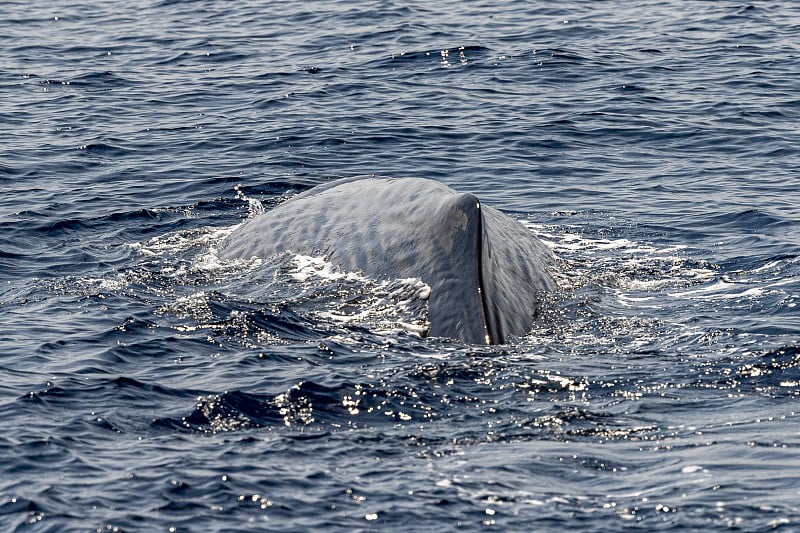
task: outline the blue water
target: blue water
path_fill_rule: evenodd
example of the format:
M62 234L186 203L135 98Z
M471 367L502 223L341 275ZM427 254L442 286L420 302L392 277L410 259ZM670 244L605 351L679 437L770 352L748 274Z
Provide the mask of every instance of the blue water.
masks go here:
M579 530L583 531L709 529L800 530L800 6L794 2L503 2L218 2L173 0L89 3L10 0L0 8L0 520L2 531ZM483 347L417 336L397 324L425 321L413 282L366 279L317 260L283 256L260 262L221 262L215 247L237 224L287 197L332 179L372 173L437 179L512 214L552 247L560 262L559 293L529 335L502 346Z

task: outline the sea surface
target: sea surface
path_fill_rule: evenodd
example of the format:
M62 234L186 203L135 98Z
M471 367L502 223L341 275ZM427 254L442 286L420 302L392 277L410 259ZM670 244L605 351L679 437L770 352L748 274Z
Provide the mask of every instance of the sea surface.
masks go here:
M800 530L800 3L787 1L400 2L396 0L295 2L3 0L0 17L0 531L542 531ZM468 193L522 221L558 256L558 291L529 334L496 347L421 336L402 324L425 324L420 281L376 279L338 269L321 258L284 255L260 261L222 261L216 247L239 224L299 192L334 179L369 174L431 178Z

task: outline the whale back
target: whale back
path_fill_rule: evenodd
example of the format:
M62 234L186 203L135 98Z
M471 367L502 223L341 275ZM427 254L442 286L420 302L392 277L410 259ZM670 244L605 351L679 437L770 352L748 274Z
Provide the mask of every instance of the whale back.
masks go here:
M375 177L335 181L309 190L246 222L223 242L220 251L224 258L268 257L286 251L309 255L323 255L347 271L361 271L373 278L420 278L432 288L427 308L431 335L455 338L471 343L502 343L508 334L523 335L529 330L541 291L552 288L552 281L545 269L550 263L549 251L517 221L492 208L482 206L473 194L459 192L432 180L409 178L388 179Z
M484 292L487 327L496 343L502 343L508 335L520 336L530 332L533 317L539 312L543 296L555 289L555 284L548 270L555 263L551 251L524 226L520 222L489 206L483 206L482 259L482 288Z

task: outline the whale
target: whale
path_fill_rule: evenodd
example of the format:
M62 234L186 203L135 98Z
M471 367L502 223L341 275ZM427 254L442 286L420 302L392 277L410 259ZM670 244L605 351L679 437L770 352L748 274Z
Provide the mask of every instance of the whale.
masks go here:
M471 344L505 344L511 336L519 337L529 333L547 295L554 291L554 257L549 248L518 220L481 202L471 193L457 191L435 180L420 178L394 178L368 176L336 180L311 188L244 222L220 243L217 251L223 259L268 258L285 252L322 256L345 271L358 272L375 279L418 278L430 287L427 305L429 328L427 335L455 339Z

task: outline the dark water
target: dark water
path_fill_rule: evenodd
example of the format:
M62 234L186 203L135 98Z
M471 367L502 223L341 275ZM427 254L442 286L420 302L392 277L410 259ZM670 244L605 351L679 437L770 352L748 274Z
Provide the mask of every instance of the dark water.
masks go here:
M800 9L795 2L531 2L247 2L161 1L84 3L11 1L0 6L0 395L0 529L6 531L477 530L660 530L687 529L800 530L800 44ZM397 326L425 319L419 284L340 273L322 261L285 256L262 262L220 262L214 246L241 221L291 194L334 178L371 173L439 179L523 220L555 250L563 266L558 297L530 335L504 346L482 347L419 337Z

